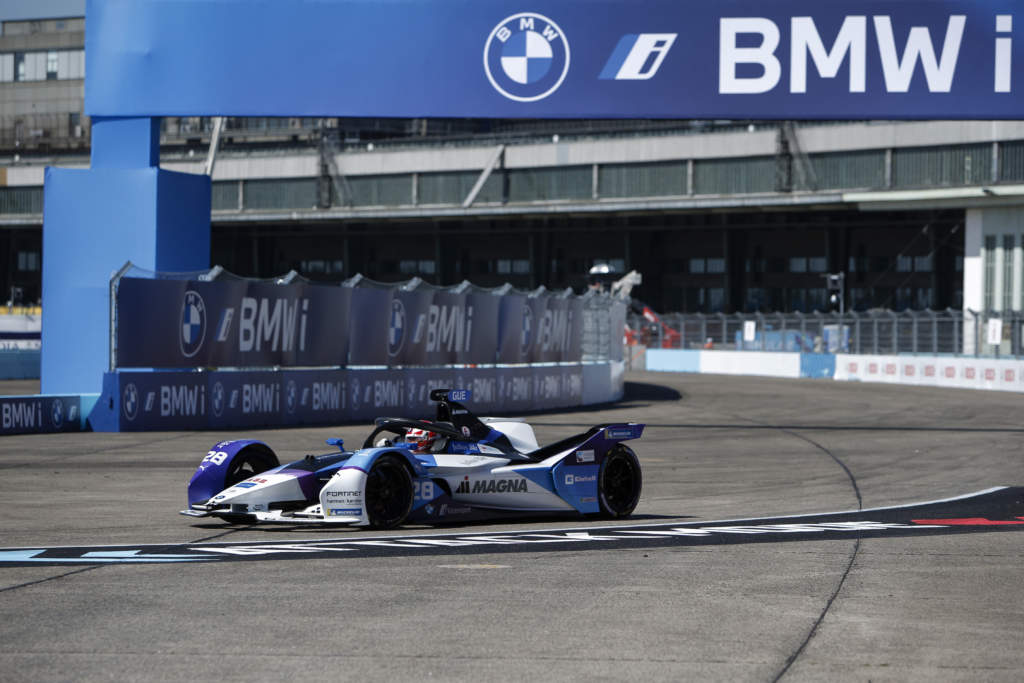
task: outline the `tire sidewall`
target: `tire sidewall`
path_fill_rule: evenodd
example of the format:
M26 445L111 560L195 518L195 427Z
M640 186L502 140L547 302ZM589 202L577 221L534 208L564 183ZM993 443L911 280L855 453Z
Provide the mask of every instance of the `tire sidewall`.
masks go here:
M605 457L600 468L598 478L598 499L601 516L608 518L619 518L629 516L638 504L642 488L642 475L638 459L633 451L627 447L620 444L613 447ZM612 508L607 499L605 488L605 479L609 465L624 458L628 463L634 478L633 486L634 492L628 505L624 506L617 510Z
M373 528L382 529L395 528L405 522L411 512L414 501L412 477L405 462L400 456L392 454L384 454L374 461L368 474L368 479L378 467L394 468L403 474L403 484L408 492L407 500L400 515L391 520L385 520L375 519L370 509L370 501L367 496L366 502L369 525Z

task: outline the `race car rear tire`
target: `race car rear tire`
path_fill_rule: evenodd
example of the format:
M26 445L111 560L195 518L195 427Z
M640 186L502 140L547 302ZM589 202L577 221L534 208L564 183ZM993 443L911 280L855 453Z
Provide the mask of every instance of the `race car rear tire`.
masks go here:
M619 443L606 456L601 466L598 477L598 499L601 516L607 518L618 518L630 516L638 503L642 487L642 475L638 459L631 449Z
M387 529L399 526L406 520L412 508L414 495L412 476L406 463L399 455L385 454L376 459L367 475L365 490L365 504L370 526L379 529Z
M268 447L257 444L250 444L237 453L232 460L225 475L225 484L224 488L228 488L251 477L278 466L279 462L275 454Z

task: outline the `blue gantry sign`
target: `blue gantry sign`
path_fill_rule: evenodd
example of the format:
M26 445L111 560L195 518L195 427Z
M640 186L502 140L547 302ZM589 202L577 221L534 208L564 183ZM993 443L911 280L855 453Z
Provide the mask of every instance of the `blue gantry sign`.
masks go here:
M287 3L227 0L90 0L89 5L87 112L101 116L214 115L261 116L811 118L1021 118L1024 100L1013 93L1024 86L1024 53L1013 49L1015 17L1023 7L1019 0L997 3L986 0L817 1L698 0L549 0L541 6L520 1L412 0L293 0Z

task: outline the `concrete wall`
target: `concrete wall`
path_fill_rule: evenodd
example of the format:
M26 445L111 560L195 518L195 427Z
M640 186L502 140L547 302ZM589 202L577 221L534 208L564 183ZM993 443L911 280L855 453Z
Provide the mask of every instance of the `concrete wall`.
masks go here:
M648 349L646 370L795 378L809 378L955 388L1024 392L1024 359L916 355L874 355L712 351Z

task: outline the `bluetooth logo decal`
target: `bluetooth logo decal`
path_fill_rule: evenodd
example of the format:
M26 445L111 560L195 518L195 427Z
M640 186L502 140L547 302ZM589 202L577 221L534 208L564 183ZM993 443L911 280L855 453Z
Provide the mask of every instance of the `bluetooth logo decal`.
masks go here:
M483 58L485 72L490 83L500 94L515 101L530 102L542 99L554 92L561 84L568 72L570 57L569 45L560 27L547 17L533 12L524 12L507 17L493 29L485 44Z

